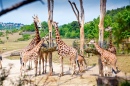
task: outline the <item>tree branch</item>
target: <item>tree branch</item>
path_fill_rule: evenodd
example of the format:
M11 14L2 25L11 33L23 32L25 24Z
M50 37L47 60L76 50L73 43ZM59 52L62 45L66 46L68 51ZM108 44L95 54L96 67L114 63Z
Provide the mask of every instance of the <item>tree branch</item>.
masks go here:
M73 1L72 5L73 4L77 12L77 19L80 26L80 21L79 10L78 10L76 5Z
M39 0L25 0L23 1L18 3L9 8L3 9L5 10L0 11L0 16L2 16L2 15L7 13L18 8L23 6L24 5L31 3L35 1L41 1L43 4L43 1Z
M76 13L75 8L74 10L73 3L69 0L68 1L70 4L75 15L78 21L78 19L79 19L77 14Z
M83 1L82 0L78 0L80 1L80 3L81 15L81 21L84 20L84 14Z

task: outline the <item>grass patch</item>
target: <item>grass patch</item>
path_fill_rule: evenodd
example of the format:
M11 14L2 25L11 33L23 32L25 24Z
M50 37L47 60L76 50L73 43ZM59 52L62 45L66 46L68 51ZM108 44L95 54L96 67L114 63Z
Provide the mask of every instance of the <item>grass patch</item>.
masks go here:
M120 55L122 56L117 56L118 60L117 62L117 66L119 69L120 70L127 73L130 73L130 55Z

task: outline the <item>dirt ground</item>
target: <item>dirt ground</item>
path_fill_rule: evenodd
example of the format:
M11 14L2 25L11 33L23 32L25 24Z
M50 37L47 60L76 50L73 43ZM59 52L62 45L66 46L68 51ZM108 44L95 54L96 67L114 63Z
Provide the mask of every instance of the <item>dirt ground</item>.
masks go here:
M27 81L26 86L34 86L34 84L37 86L97 86L97 79L99 74L98 73L98 67L97 65L93 66L87 68L87 72L86 70L83 74L82 72L82 77L79 76L81 75L77 75L71 76L69 71L69 67L68 65L64 65L64 76L60 77L58 76L60 69L60 65L57 63L53 63L53 66L54 72L52 76L48 76L49 69L47 65L47 73L42 75L39 75L35 77L34 74L34 70L31 70L26 73L27 76L26 77ZM12 70L11 68L10 73L6 80L4 80L3 85L4 86L18 86L19 80L21 79L20 76L20 61L18 60L10 60L4 57L11 55L10 54L11 52L15 52L13 51L9 51L2 54L3 59L2 62L3 70L4 68L8 70L9 69L9 65L12 65ZM129 79L130 81L130 74L128 74L126 78L125 74L126 73L121 72L116 75L119 77L125 78ZM24 86L26 85L21 85ZM33 84L31 84L32 82Z

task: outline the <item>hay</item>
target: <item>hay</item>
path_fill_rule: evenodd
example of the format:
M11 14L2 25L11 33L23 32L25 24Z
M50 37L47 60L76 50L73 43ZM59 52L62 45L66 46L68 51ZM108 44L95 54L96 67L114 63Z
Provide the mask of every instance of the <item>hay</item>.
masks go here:
M57 51L57 46L56 46L49 48L41 47L40 50L42 52L52 52Z

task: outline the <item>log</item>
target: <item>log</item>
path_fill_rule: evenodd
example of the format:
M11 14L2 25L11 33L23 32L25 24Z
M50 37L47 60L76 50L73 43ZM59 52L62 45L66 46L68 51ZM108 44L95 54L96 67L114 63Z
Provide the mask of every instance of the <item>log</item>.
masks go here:
M20 56L20 52L16 51L14 52L12 52L10 56Z
M119 86L119 82L117 78L115 77L98 77L96 81L97 81L97 86Z

